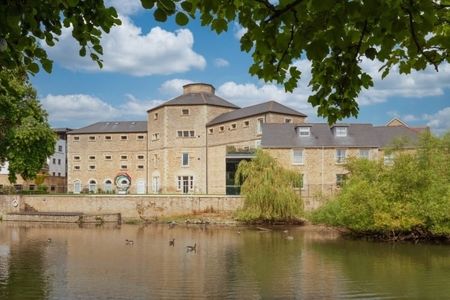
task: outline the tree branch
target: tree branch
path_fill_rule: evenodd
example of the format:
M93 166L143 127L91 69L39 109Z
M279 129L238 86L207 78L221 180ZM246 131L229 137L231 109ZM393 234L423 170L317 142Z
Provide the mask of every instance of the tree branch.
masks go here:
M355 54L353 60L357 60L359 53L360 50L362 45L363 39L365 35L367 30L367 24L368 26L367 18L364 23L364 24L359 41L358 42Z
M266 20L265 19L264 23L268 23L284 14L285 13L299 4L304 0L297 0L295 1L294 1L284 7L280 9L275 9L273 14Z
M278 60L277 69L277 73L279 72L282 62L286 56L289 49L294 39L294 25L291 26L290 35L290 39L287 46L282 55L279 61Z
M412 37L413 40L419 53L421 53L429 63L433 65L436 71L440 71L438 69L438 65L423 49L418 40L414 25L413 15L410 9L411 8L406 8L406 12L408 13L409 19L410 30ZM410 7L412 7L412 2L411 0L409 1Z

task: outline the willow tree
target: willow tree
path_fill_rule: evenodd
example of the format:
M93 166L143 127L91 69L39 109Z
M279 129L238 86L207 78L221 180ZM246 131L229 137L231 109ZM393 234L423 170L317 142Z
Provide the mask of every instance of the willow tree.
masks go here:
M299 187L301 184L301 178L299 173L284 168L272 157L267 153L262 150L257 150L255 158L249 161L241 161L238 166L235 177L235 183L241 186L241 193L245 198L243 209L238 212L238 218L247 221L291 221L298 220L303 211L303 204L298 193L295 192L294 187Z

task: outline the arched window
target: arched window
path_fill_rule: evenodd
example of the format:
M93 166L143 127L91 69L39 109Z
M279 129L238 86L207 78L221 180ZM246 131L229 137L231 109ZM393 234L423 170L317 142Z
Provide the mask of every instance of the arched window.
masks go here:
M95 193L97 189L96 184L96 180L92 179L89 182L89 193Z
M81 182L79 180L75 180L73 183L73 191L75 194L79 194L81 191Z
M108 179L104 181L104 191L107 193L112 193L112 181L109 179Z

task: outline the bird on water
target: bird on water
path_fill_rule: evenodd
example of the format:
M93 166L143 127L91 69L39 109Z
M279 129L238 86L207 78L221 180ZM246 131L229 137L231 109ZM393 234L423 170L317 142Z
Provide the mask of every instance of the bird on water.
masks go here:
M126 239L125 241L126 245L134 245L134 241L132 240L130 240Z
M170 246L174 247L175 239L176 238L171 238L173 239L169 241L169 246Z
M196 243L192 246L190 245L186 246L187 250L187 252L192 252L192 251L196 252Z

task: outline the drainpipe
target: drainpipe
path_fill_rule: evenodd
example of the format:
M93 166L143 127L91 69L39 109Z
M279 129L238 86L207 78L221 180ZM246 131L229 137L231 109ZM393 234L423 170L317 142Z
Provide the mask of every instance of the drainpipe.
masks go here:
M205 189L206 194L209 194L208 187L208 130L205 122L205 161L206 159L205 164L205 184L206 184ZM207 114L208 113L204 114L207 115Z

